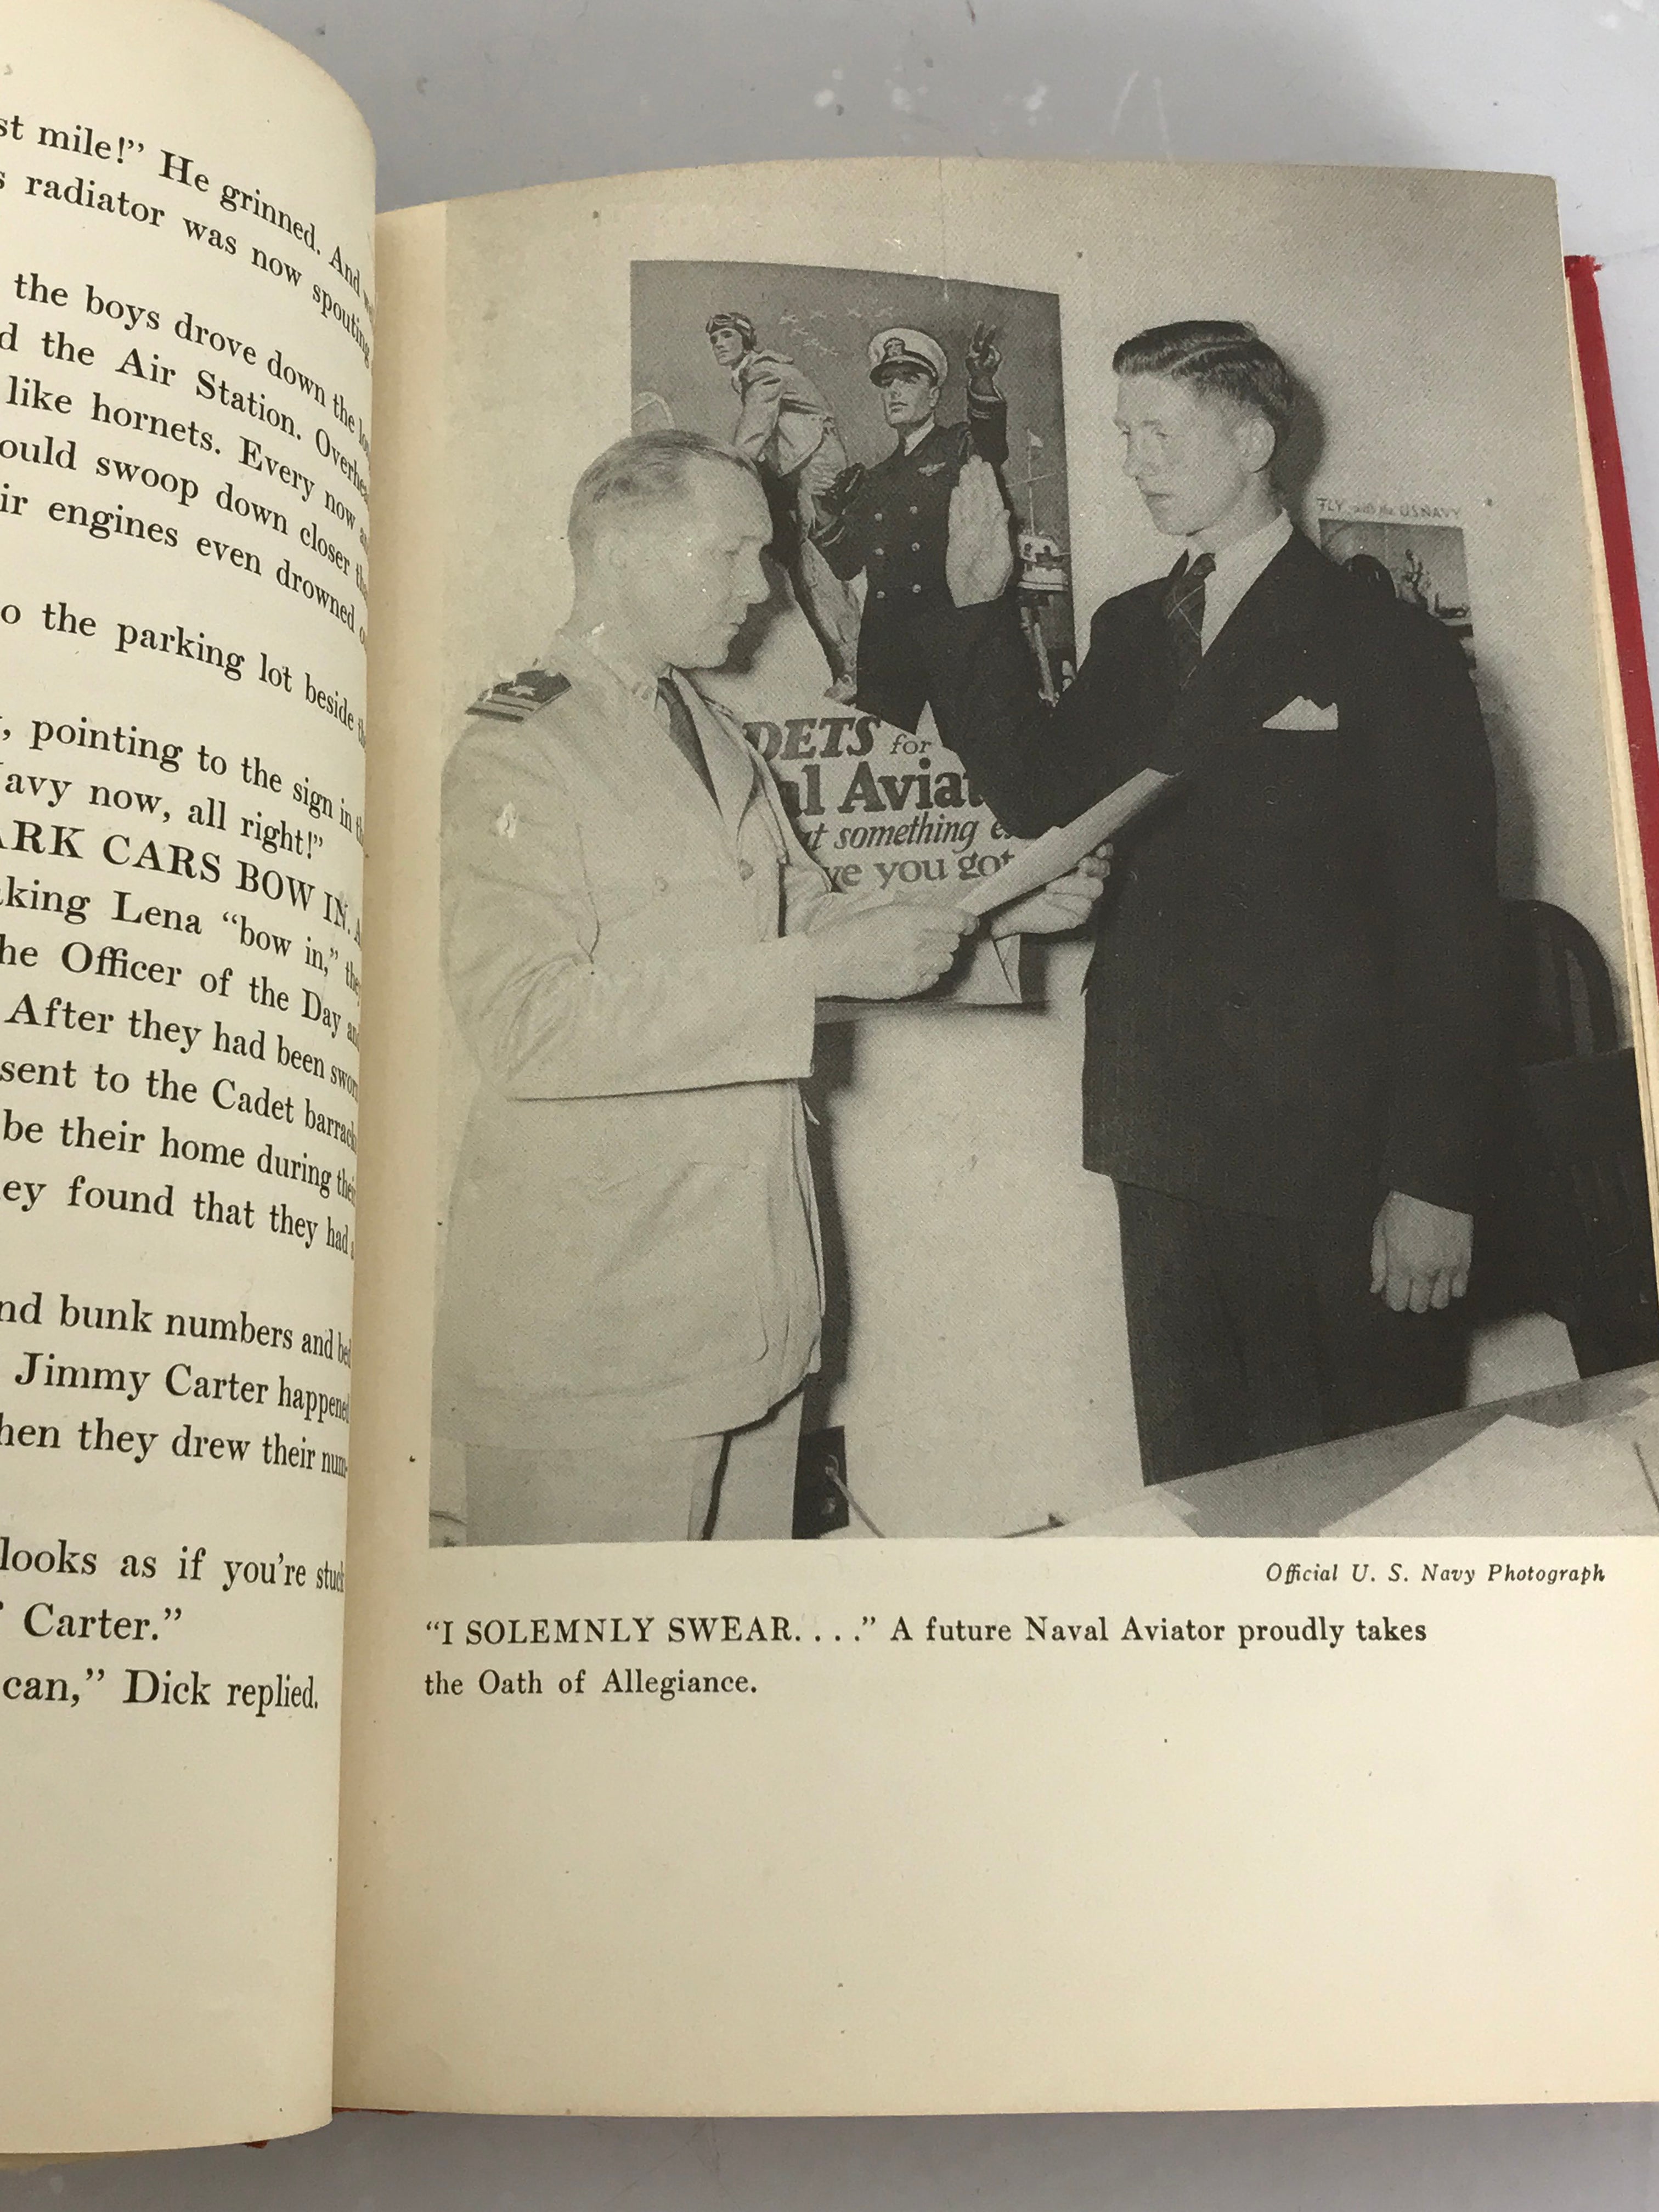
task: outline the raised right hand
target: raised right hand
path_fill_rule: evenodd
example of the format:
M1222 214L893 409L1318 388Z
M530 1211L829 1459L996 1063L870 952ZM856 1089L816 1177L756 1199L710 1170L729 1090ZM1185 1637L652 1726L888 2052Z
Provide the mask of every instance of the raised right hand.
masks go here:
M896 898L890 903L871 908L813 931L807 940L816 957L815 991L819 998L898 999L915 994L936 982L951 965L962 939L977 927L975 918L950 905Z
M1007 587L1015 567L1008 510L994 471L984 459L975 455L963 464L951 498L945 568L947 582L956 605L964 607L998 599Z

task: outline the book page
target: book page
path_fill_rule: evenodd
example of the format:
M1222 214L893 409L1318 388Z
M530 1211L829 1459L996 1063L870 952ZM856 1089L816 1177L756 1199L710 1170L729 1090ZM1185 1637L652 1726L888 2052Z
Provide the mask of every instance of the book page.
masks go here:
M1623 923L1605 754L1597 623L1552 192L1541 179L1368 173L872 162L611 179L386 217L378 487L368 1106L338 2032L341 2101L447 2109L692 2114L1251 2106L1650 2097L1659 2001L1651 1961L1657 1547L1607 1510L1607 1468L1637 1452L1574 1437L1642 1403L1656 1346L1640 1267L1600 1307L1512 1272L1509 1298L1415 1316L1370 1292L1381 1191L1460 1213L1462 1186L1380 1157L1379 1120L1398 1091L1443 1137L1461 1044L1489 1013L1462 986L1496 962L1490 905L1573 946L1584 1032L1549 1040L1596 1088L1570 1130L1645 1222L1632 1016L1652 953ZM804 1043L791 927L749 902L767 850L792 884L804 851L836 892L960 894L1164 753L1142 696L1184 718L1204 767L1121 830L1097 924L1048 947L1040 1008L890 1007ZM1172 567L1208 520L1182 517L1115 355L1195 319L1252 325L1290 380L1206 417L1215 471L1274 470L1252 529L1222 544L1182 680ZM764 518L726 460L727 559L771 521L763 568L713 593L720 636L659 653L613 591L595 620L595 559L647 562L596 494L651 507L642 459L756 431ZM953 627L970 685L877 594L937 599L949 477L970 453L996 470L1018 563L1000 623ZM1187 1388L1152 1326L1195 1279L1272 1371L1243 1427L1177 1452L1170 1433L1224 1394L1202 1361ZM1389 1348L1370 1409L1294 1417L1297 1301L1316 1291ZM1539 1432L1500 1429L1458 1523L1412 1512L1412 1480L1498 1424L1507 1407ZM1425 1041L1373 1077L1397 1019L1381 945L1407 947ZM1203 1204L1180 1267L1148 1269L1147 1198ZM661 663L689 677L710 792L652 698ZM732 812L744 742L794 841L751 846L754 806ZM800 1133L817 1196L816 1247L769 1177ZM849 613L812 565L861 514ZM1378 650L1362 681L1320 625L1335 605ZM1522 1177L1513 1212L1541 1264L1547 1207ZM1327 1533L1395 1493L1385 1534ZM1503 1249L1485 1196L1473 1209L1478 1265ZM659 483L665 549L691 526ZM969 709L1007 701L1004 750Z
M373 206L373 152L355 108L315 66L207 0L58 0L8 22L0 149L0 614L6 672L0 751L0 1701L11 1933L1 1972L0 2147L13 2152L119 2149L276 2136L328 2117L347 1420L349 1408Z

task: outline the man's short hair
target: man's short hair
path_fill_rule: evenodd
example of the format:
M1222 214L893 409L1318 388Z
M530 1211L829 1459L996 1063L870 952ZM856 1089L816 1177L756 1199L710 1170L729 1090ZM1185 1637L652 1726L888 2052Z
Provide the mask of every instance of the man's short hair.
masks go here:
M712 339L720 330L728 329L738 335L747 348L753 348L757 343L756 326L747 316L735 311L718 311L710 316L706 325L706 334Z
M1111 364L1117 375L1158 374L1188 385L1200 396L1225 398L1266 418L1281 444L1295 412L1295 386L1282 358L1260 338L1253 326L1241 322L1188 320L1150 328L1129 338L1117 348Z
M666 429L627 436L601 453L580 475L573 495L568 527L572 550L590 544L605 520L625 520L635 512L674 505L688 496L691 468L701 461L733 468L758 486L759 477L752 464L735 449L702 434L684 429Z

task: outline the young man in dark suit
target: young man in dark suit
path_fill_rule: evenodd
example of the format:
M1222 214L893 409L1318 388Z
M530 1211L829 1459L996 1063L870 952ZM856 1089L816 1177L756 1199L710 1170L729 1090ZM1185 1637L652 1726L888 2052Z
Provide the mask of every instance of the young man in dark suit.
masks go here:
M1293 528L1273 487L1273 460L1294 407L1285 364L1246 325L1188 322L1141 332L1115 354L1123 462L1160 531L1185 543L1175 571L1103 604L1076 683L1052 710L1040 705L1011 596L1007 520L992 471L968 464L951 503L948 570L954 606L921 626L939 727L1010 830L1028 836L1072 817L1143 767L1180 779L1122 840L1086 986L1083 1157L1117 1182L1132 1370L1146 1480L1158 1481L1431 1413L1461 1402L1466 1340L1460 1310L1471 1263L1474 1162L1491 1089L1499 951L1492 773L1480 714L1458 644L1429 617L1365 590Z

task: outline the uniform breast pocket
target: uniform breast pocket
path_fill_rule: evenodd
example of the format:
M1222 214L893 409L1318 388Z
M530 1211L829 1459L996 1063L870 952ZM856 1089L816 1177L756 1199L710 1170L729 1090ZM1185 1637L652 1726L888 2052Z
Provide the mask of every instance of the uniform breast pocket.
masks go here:
M663 854L653 863L648 855L642 866L608 873L588 869L588 888L602 933L641 918L648 921L659 916L665 927L670 927L668 917L674 909L702 905L717 896L721 882L713 868L690 864L684 855Z

